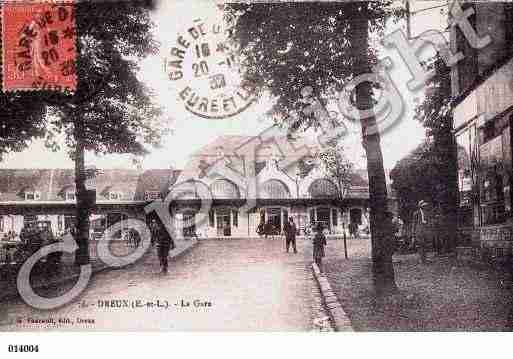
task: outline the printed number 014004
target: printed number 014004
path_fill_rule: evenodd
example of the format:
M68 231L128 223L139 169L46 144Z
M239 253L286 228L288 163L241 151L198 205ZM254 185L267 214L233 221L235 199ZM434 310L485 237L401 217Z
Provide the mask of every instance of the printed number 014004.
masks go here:
M15 353L34 352L39 352L39 345L8 345L8 352L11 353Z

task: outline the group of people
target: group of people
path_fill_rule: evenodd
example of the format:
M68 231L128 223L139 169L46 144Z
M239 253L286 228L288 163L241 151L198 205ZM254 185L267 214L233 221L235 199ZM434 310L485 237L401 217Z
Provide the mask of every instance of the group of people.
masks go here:
M158 219L152 219L150 225L152 247L156 245L161 269L161 273L166 274L168 271L168 262L169 252L175 248L175 244L173 239L162 222ZM315 234L313 237L313 257L319 268L322 272L322 257L324 257L324 247L326 244L326 238L323 233L323 227L321 223L318 223L314 228ZM283 230L285 237L285 249L287 254L291 248L295 254L297 252L296 239L297 232L297 228L292 217L291 216L284 225Z
M128 246L134 248L138 248L142 242L142 238L141 237L137 231L133 229L129 229L129 230L125 232L124 237L126 241Z
M29 223L22 228L19 235L21 243L26 245L30 250L32 252L39 250L43 244L50 244L56 242L57 238L53 234L50 227L43 225L40 223Z
M276 229L269 219L268 221L264 223L263 221L258 225L257 229L257 233L259 236L263 236L267 239L268 236L272 237L276 232Z
M17 237L17 236L16 232L11 230L6 233L5 232L2 238L2 241L15 241Z
M322 259L325 255L325 247L327 243L326 238L323 232L324 227L320 221L313 226L314 234L312 239L313 253L313 260L317 265L321 273L323 272ZM297 253L296 240L297 228L292 217L291 216L284 225L283 230L285 237L285 249L288 254L289 248L292 247L294 253Z
M59 237L55 237L49 225L43 222L31 222L24 225L19 234L19 243L12 246L7 253L6 258L6 262L11 262L11 258L17 263L22 263L40 249L44 246L59 242ZM52 272L57 271L62 258L62 252L52 252L46 256L45 268ZM18 237L15 232L11 232L7 238L12 238L9 240L13 240Z

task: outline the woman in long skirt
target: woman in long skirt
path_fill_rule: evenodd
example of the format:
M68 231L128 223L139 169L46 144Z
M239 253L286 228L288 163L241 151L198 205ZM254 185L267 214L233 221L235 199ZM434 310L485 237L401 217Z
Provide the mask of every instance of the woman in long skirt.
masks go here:
M323 227L321 223L317 223L315 227L315 234L313 238L313 259L319 268L320 272L323 273L322 263L322 259L325 255L325 247L327 243L325 235L322 233Z

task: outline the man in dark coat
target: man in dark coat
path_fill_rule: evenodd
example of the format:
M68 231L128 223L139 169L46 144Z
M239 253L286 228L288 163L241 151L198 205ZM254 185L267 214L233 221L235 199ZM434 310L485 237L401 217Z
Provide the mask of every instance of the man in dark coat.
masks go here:
M349 228L350 238L354 238L354 239L358 238L358 225L356 222L352 221L351 221L348 227Z
M273 235L274 227L270 221L268 220L264 226L264 232L266 240L268 235L270 235L272 239L273 237L272 238Z
M288 221L289 222L286 222L283 229L284 231L286 242L286 251L288 254L290 245L292 244L292 246L294 253L297 253L296 244L296 233L297 229L294 222L292 217L290 217Z
M152 245L157 245L157 251L160 263L162 273L165 274L168 272L168 261L169 251L175 248L174 242L165 227L161 222L154 219L151 224L151 237Z
M433 220L432 211L430 211L428 203L422 200L418 205L418 210L414 212L413 219L413 235L419 251L420 262L424 264L427 263L426 258L426 253L428 245L432 243L433 233Z

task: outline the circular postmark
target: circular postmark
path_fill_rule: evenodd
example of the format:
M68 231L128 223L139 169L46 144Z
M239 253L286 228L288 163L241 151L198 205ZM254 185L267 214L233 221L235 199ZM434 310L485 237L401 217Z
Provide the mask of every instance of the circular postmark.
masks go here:
M241 61L237 45L230 39L233 31L233 19L229 18L221 24L214 23L210 24L200 19L193 20L193 25L182 34L178 35L176 41L164 63L164 69L168 77L177 93L178 101L182 103L187 111L199 117L209 119L226 119L237 115L250 107L256 100L256 88L252 83L243 80L240 69Z

